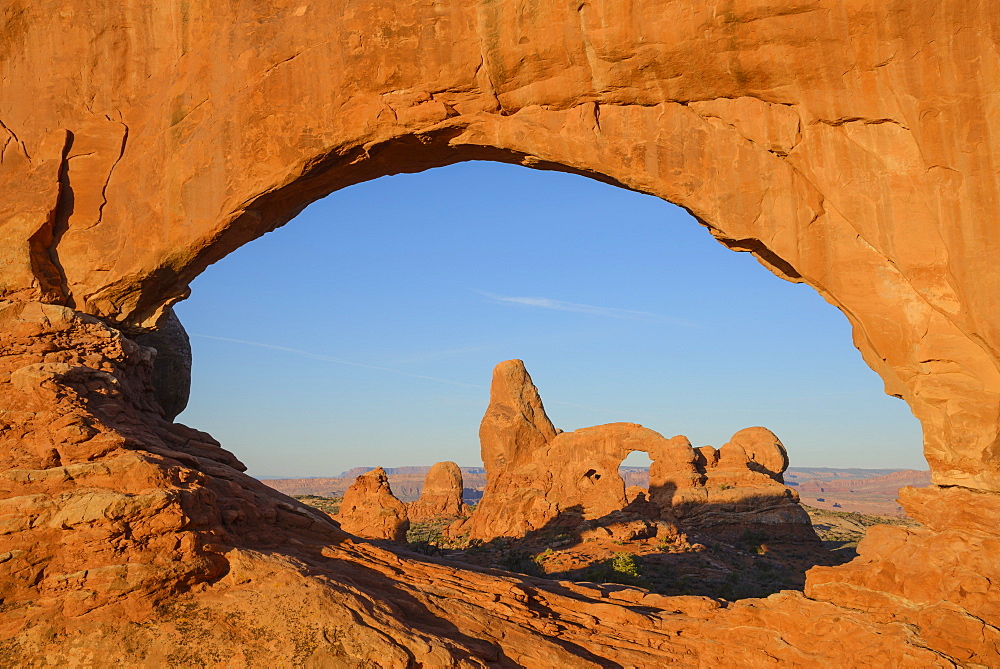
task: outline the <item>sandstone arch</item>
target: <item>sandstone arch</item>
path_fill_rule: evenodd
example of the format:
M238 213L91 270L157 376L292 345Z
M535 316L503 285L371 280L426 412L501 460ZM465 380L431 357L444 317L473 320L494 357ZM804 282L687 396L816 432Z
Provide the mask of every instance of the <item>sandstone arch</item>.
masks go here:
M576 534L602 526L637 523L655 532L652 520L675 536L681 530L702 530L731 540L752 529L764 529L787 540L819 545L819 540L796 492L783 485L783 474L788 465L787 451L774 433L761 426L740 429L720 450L708 445L695 449L685 435L666 437L639 424L618 422L564 432L554 428L522 360L504 360L494 367L490 390L490 401L478 430L487 483L474 513L450 526L449 534L480 541L516 539L564 529ZM629 492L620 473L621 463L633 452L644 452L651 460L642 501L632 505L638 491Z
M872 576L877 550L852 567L815 577L810 596L895 611L899 600L870 593L888 591L907 598L908 621L964 607L966 629L997 620L990 584L955 588L970 570L995 574L984 549L1000 505L1000 303L997 147L998 23L991 2L950 0L930 8L919 3L817 0L678 2L401 2L363 5L348 1L221 5L183 0L156 5L108 6L95 0L19 0L2 10L0 119L0 298L12 303L5 311L7 438L13 451L4 467L45 471L74 462L75 433L50 438L21 411L30 397L38 411L69 401L79 413L100 412L93 393L125 402L114 418L101 418L118 447L141 453L162 430L145 398L142 353L126 344L93 345L119 336L75 310L132 333L154 325L166 306L186 295L188 281L218 258L291 218L309 202L337 188L385 174L484 158L576 172L664 198L688 209L728 247L751 252L778 276L808 283L849 316L858 348L892 393L906 400L923 425L926 455L938 487L906 493L906 505L935 532L891 539L925 551L949 532L967 533L965 564L945 550L944 584L917 591ZM214 450L209 437L188 435L184 447ZM957 655L953 634L927 641ZM134 380L90 380L83 368ZM112 423L132 411L129 430ZM38 448L17 451L31 433ZM205 517L203 525L241 521ZM208 458L233 465L228 454Z

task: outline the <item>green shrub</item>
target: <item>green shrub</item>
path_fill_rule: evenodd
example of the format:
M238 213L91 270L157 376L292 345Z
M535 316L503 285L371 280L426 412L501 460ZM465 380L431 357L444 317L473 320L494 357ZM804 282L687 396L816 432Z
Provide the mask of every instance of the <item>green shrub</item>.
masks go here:
M637 578L641 578L640 568L633 554L625 552L616 552L611 561L611 569L617 573L627 576Z
M546 548L546 549L534 557L534 559L537 563L541 563L554 555L555 551L551 548Z
M616 552L612 558L596 564L586 571L585 575L587 579L595 582L614 583L644 587L649 587L649 584L643 576L641 565L633 554L625 552Z
M766 552L763 546L769 537L766 533L758 529L748 529L743 532L741 540L748 551L763 555Z

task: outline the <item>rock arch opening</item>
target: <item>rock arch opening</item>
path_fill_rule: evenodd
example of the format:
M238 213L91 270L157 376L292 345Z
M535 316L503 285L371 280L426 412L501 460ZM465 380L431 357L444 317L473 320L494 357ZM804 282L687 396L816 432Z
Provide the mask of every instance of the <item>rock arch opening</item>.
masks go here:
M330 475L359 466L421 465L444 459L476 465L475 427L480 419L488 370L500 359L519 355L547 375L551 412L565 427L631 419L671 433L682 431L703 442L723 444L733 432L749 424L770 424L798 454L797 464L920 467L915 425L901 404L884 396L846 338L849 330L838 314L804 288L774 280L748 256L733 255L712 240L687 214L660 201L569 175L478 161L357 186L319 202L286 227L235 253L194 283L194 296L176 307L193 336L202 371L191 408L181 417L238 447L254 474L276 476ZM872 460L873 452L893 453L913 455L912 461ZM279 455L269 444L294 439ZM849 429L845 415L858 416L857 427ZM364 442L364 460L353 455Z
M506 332L500 321L514 320L509 308L540 309L554 314L606 318L608 322L654 324L660 338L670 331L691 330L694 339L701 340L702 350L711 352L711 363L700 366L699 376L718 375L708 386L715 391L700 400L709 405L715 420L732 411L746 417L750 413L739 405L754 393L753 409L775 403L767 393L770 388L808 388L811 381L778 380L775 377L742 386L746 376L759 376L753 346L762 338L786 337L785 342L766 354L768 362L796 355L793 325L783 319L803 317L805 302L795 302L789 313L764 312L761 301L750 305L750 280L742 273L739 279L718 270L705 260L712 254L699 255L695 248L669 249L682 243L675 228L686 225L695 234L704 232L686 214L677 220L662 215L672 207L653 200L651 207L624 207L626 200L615 200L602 210L594 200L583 203L583 209L572 209L566 202L580 197L584 190L550 193L551 202L541 201L542 192L561 185L552 177L610 190L577 177L542 173L501 165L473 166L467 181L404 176L379 190L372 185L354 203L333 204L312 220L296 223L310 228L283 245L266 247L269 238L254 243L261 248L243 262L250 272L241 278L237 273L220 283L227 300L233 301L233 286L240 285L255 301L268 296L286 296L279 305L267 307L268 319L254 335L238 326L227 332L198 324L201 333L215 332L203 342L211 345L236 348L258 357L261 350L273 352L277 359L301 356L303 365L323 367L322 385L310 386L307 392L314 395L325 392L334 395L333 405L343 401L330 387L337 381L355 396L364 382L337 380L342 369L362 371L377 378L367 381L383 398L376 410L382 415L379 424L366 418L351 436L352 441L342 445L330 442L317 443L321 455L309 453L296 465L292 455L295 447L281 449L280 461L295 470L284 472L287 477L333 475L336 472L360 466L430 465L432 462L448 459L479 466L473 429L481 414L482 388L464 391L472 399L470 417L460 429L463 451L424 453L423 460L413 460L411 452L421 450L420 439L437 440L441 428L404 429L405 439L389 434L392 441L405 443L405 448L382 454L370 445L384 438L377 434L384 424L396 420L393 407L408 404L414 400L392 400L384 385L395 385L401 376L418 379L419 390L449 380L476 385L476 375L443 378L462 369L450 363L446 368L386 368L385 359L356 358L356 352L341 347L351 338L372 347L377 335L364 335L355 327L374 313L388 310L377 305L368 312L351 312L333 293L359 292L358 301L370 305L375 302L372 292L400 293L395 309L416 297L415 288L431 292L419 272L432 272L433 283L462 286L459 319L439 309L431 298L422 298L419 312L407 311L405 316L429 321L449 322L449 330L458 330L457 321L479 317L469 315L470 304L480 301L493 308L507 309L487 326L499 333ZM574 506L580 506L581 521L595 521L618 514L607 521L621 535L611 541L645 541L657 551L654 554L685 554L687 573L678 585L665 582L654 586L668 594L716 595L734 597L761 596L789 588L802 588L806 566L822 563L822 557L800 560L792 569L776 559L777 548L766 558L756 558L766 572L757 575L759 582L725 582L726 575L712 574L711 578L698 578L704 567L696 561L695 550L685 550L709 540L682 537L682 530L675 524L666 525L661 508L675 509L692 529L688 532L701 531L703 524L738 551L746 552L746 533L761 533L771 547L805 542L807 554L821 552L815 536L808 531L808 519L803 512L794 518L787 517L793 511L786 501L765 486L759 490L753 488L774 473L760 467L763 477L755 483L752 474L759 463L752 458L718 468L718 454L712 448L691 450L690 456L702 458L689 472L660 472L656 484L651 487L648 475L641 494L628 486L617 471L629 452L642 453L642 449L627 448L596 467L581 463L574 486L583 494L578 503L562 502L555 517L545 517L530 528L514 528L506 512L490 512L485 508L495 502L488 497L478 513L487 515L494 528L473 538L482 541L496 538L493 533L508 528L534 536L549 532L557 535L577 536L577 525L571 525ZM743 323L699 322L702 317L677 308L660 313L660 308L639 302L622 305L620 299L631 292L649 290L663 293L694 292L694 283L702 286L711 282L706 273L723 274L716 278L722 284L738 283L743 291L734 293L748 304L739 306L733 304L733 293L718 292L715 309L731 313L740 309L753 316ZM582 303L600 301L578 296L593 290L600 279L588 284L581 293L559 294L556 297L571 297L574 301L537 296L553 294L548 287L553 277L531 272L534 267L547 260L553 275L567 275L567 284L582 283L582 274L606 274L596 260L623 266L632 283L622 285L619 278L619 292L604 290L604 307ZM587 376L578 376L576 382L603 385L597 371L606 368L596 358L616 347L633 348L619 331L610 345L604 335L600 346L587 351L588 359L574 356L579 354L567 341L567 329L554 330L551 353L563 349L559 368L572 369L585 359ZM689 433L691 426L678 416L688 413L686 420L693 420L693 405L686 405L678 394L691 393L700 379L680 376L675 354L663 369L673 367L670 388L685 388L684 393L668 390L659 406L673 405L671 417L652 416L653 423L668 434ZM768 416L758 415L743 418L743 424L726 417L724 427L710 439L718 446L730 442L730 435L748 424L768 424L783 433ZM281 331L275 327L274 320L284 320L300 328L295 313L310 313L308 329L320 335L317 340L288 340L294 329L284 330L284 335L265 334ZM462 200L456 201L455 190L478 188L497 190L498 197L488 205L471 206ZM523 282L511 287L496 284L488 256L498 254L500 267L516 273ZM676 267L676 274L657 277L639 272L642 261L679 266L687 254L691 266ZM544 182L536 191L511 188L501 177L506 171ZM489 366L502 351L517 355L521 344L484 351L480 357L478 368ZM338 429L338 418L323 411L317 418L318 430L326 437ZM447 214L437 214L441 218L467 220L460 244L448 238L461 228L435 219L435 213L446 209ZM418 191L436 191L444 194L429 209L414 202ZM207 311L224 324L226 317L248 308L242 302L223 306L229 314L221 314L215 305ZM356 459L322 470L331 450L340 450ZM259 269L266 261L273 273L282 262L294 268L288 277L273 279ZM386 325L389 321L376 323L374 329L404 332L407 337L413 336L415 324ZM657 413L648 407L637 411L619 398L618 412L622 419L636 418L634 413ZM597 236L596 230L609 227L606 222L612 209L621 221L610 236ZM287 420L279 411L259 412L263 419L278 425L281 433ZM462 275L437 272L449 263L467 268L474 265L477 272ZM704 235L704 242L725 261L738 258ZM469 341L436 341L437 349L464 351ZM367 272L349 262L361 249L372 248L361 263L373 263ZM656 343L670 350L672 348L684 353L679 357L696 358L689 344ZM296 377L294 383L304 383L295 362L282 364L282 374ZM709 340L716 331L736 332L735 337L724 345ZM830 360L827 371L815 374L827 380L825 390L833 389L831 379L837 364ZM373 202L389 201L394 197L407 204L395 210L378 207ZM627 237L627 224L645 228L642 235L653 230L654 236ZM748 272L762 275L765 281L781 285L753 263L745 263ZM497 229L513 240L509 251L496 242ZM637 377L623 379L625 385L636 386L636 394L648 391ZM426 255L420 265L403 264L404 255ZM625 366L654 368L648 359L633 359ZM765 533L751 517L759 515L773 524ZM818 364L817 361L785 362L797 370ZM243 454L248 453L240 438L225 440ZM424 415L435 413L434 398L419 410ZM697 485L677 485L684 476L700 478ZM554 572L560 578L588 578L580 573ZM784 437L801 456L805 452L795 438ZM618 249L609 240L615 235L628 238ZM588 238L590 245L566 241L571 236ZM261 383L265 398L274 392L271 383ZM766 321L768 326L755 333L752 321ZM258 376L262 369L245 363L239 365ZM561 213L567 220L560 224L545 220ZM536 319L528 324L528 329L542 329L542 321ZM194 297L178 309L199 299L200 288L196 281ZM221 415L213 406L202 408L206 415ZM745 566L734 562L729 573L740 573ZM306 293L301 304L294 301L296 290ZM330 312L336 317L324 321L317 311ZM256 466L255 471L275 475L275 470ZM743 346L725 358L719 351ZM590 225L577 221L583 215L595 219ZM340 337L331 334L343 326L348 336ZM527 205L514 207L507 203L527 199ZM550 257L557 254L568 259L563 265ZM304 267L322 267L322 272L311 274ZM240 414L253 416L256 412L243 406ZM601 508L591 508L586 496L591 496ZM691 296L693 302L706 302L702 294ZM642 226L632 220L641 217L651 218ZM233 385L250 388L250 378ZM574 265L586 267L577 275L570 270ZM303 248L325 249L311 256ZM652 247L657 232L662 240L655 250ZM723 398L725 387L739 389ZM469 285L469 276L486 283ZM842 327L840 344L845 344L846 327ZM186 419L206 428L194 415ZM255 424L247 432L265 433ZM299 442L308 437L302 429L297 434ZM690 283L675 278L694 275ZM524 240L531 239L533 248L526 250ZM359 231L358 220L371 230ZM530 218L527 224L518 224L515 219ZM322 310L313 308L323 296ZM774 470L780 473L787 466L787 461ZM259 283L246 285L254 274ZM804 397L803 390L792 390L792 394ZM472 257L467 263L461 260L464 253ZM285 401L294 406L298 402L290 397ZM673 510L666 519L675 523ZM578 320L569 329L583 327ZM303 413L308 414L316 409L311 405ZM796 333L805 338L806 327ZM514 504L515 514L524 510ZM223 433L212 425L210 432ZM394 234L403 238L389 242ZM581 415L595 409L578 410ZM472 527L479 521L473 514ZM512 259L522 256L520 265ZM261 439L267 449L270 440ZM304 422L296 416L291 422ZM617 189L632 198L640 198Z

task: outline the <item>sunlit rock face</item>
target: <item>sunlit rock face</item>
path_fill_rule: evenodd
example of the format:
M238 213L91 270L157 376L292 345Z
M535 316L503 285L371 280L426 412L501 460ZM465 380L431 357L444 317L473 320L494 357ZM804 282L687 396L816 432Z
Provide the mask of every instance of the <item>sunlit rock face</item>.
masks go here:
M224 6L20 0L4 8L0 115L0 295L4 305L0 402L6 515L3 638L12 662L41 656L162 665L192 622L165 623L169 611L204 610L204 642L233 662L292 657L370 657L386 666L507 661L533 666L584 665L595 657L648 666L633 648L659 648L657 659L716 665L768 653L789 661L838 664L856 643L876 662L925 666L946 661L925 646L961 662L996 665L997 499L1000 488L1000 271L998 26L994 2L745 2L477 3L261 3ZM343 538L344 548L316 547L343 534L280 495L258 489L211 437L169 424L152 393L151 358L128 337L151 327L208 264L288 220L315 198L353 182L471 159L493 159L579 173L663 198L689 209L724 245L751 253L780 277L807 283L847 315L864 358L920 420L936 487L904 492L903 502L926 528L872 533L854 564L812 572L806 593L723 610L664 604L660 621L626 608L581 618L584 605L547 603L552 618L532 618L542 587L456 570L485 618L438 605L439 566L395 559ZM292 611L329 611L310 639L338 639L333 646L300 642ZM272 639L230 639L260 619ZM166 603L135 634L125 628L154 602ZM209 618L244 615L246 625L211 626ZM406 589L407 612L378 603L398 599ZM641 638L672 625L684 634ZM94 466L94 477L62 469ZM52 627L26 625L42 613Z
M434 464L427 473L419 499L406 505L409 520L415 522L427 521L436 518L465 516L469 514L469 507L463 503L463 476L460 468L456 463L448 461Z
M490 402L479 429L487 482L483 497L469 520L451 526L450 534L485 541L505 537L518 538L548 530L573 529L626 511L637 519L663 521L681 530L698 530L717 537L737 538L747 531L766 528L773 537L793 538L814 544L819 541L795 491L782 484L781 477L789 461L783 445L771 431L761 427L745 428L719 450L709 446L694 449L683 434L669 439L636 423L613 423L564 432L553 429L534 384L520 359L498 363L493 373ZM624 459L634 451L646 452L651 459L649 487L638 504L630 500L618 469Z
M374 539L381 539L400 542L405 540L409 524L406 506L392 493L385 470L380 467L359 476L345 493L337 519L342 530L360 537Z

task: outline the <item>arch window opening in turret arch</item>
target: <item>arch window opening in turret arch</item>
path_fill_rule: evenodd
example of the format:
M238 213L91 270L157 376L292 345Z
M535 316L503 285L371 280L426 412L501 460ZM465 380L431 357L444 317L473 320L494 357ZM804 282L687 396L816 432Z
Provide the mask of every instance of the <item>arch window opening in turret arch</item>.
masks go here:
M626 488L626 494L630 499L635 497L641 489L647 489L649 480L648 473L653 461L649 453L641 450L635 450L628 454L619 465L619 473ZM641 492L645 497L648 491Z
M177 420L209 432L237 454L261 480L329 478L358 469L414 467L451 460L470 470L483 467L476 433L489 397L490 371L497 362L524 359L555 426L566 431L606 423L638 423L667 437L687 435L696 458L725 445L743 427L767 426L787 448L791 468L927 469L920 450L920 428L904 403L885 396L881 382L853 347L848 321L809 287L778 280L749 254L728 251L682 209L660 200L574 175L490 162L469 162L419 173L378 179L346 188L312 204L290 223L230 255L192 282L192 296L174 307L195 349L191 401ZM753 530L726 536L742 552L768 551L766 541ZM558 521L543 530L555 554L581 537L562 531ZM738 475L700 482L718 500L741 484ZM733 597L760 594L722 576L714 594ZM638 471L623 485L646 488L639 502L650 502L649 475ZM648 469L651 456L637 449L621 465ZM624 523L609 530L617 541L636 528ZM573 578L580 572L543 565L545 572ZM702 544L676 540L677 552Z

